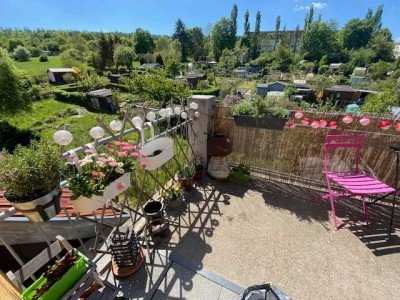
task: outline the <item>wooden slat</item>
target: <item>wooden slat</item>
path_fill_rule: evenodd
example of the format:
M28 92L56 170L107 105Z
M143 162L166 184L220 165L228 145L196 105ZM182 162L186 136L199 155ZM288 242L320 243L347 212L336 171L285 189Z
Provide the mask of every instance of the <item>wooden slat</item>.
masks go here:
M22 283L35 273L36 271L42 267L63 250L60 242L56 241L38 255L33 259L26 264L20 269L13 274L18 282Z

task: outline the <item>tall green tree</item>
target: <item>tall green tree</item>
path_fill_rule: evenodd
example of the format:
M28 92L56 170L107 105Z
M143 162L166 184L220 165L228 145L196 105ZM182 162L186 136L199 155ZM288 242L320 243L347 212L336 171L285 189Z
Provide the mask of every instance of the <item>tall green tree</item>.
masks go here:
M234 3L231 13L231 18L233 29L232 29L234 33L236 39L237 33L237 24L238 10L238 6L235 4Z
M311 4L307 13L304 20L304 30L307 30L312 23L313 23L314 11L314 6L315 5Z
M278 15L276 19L275 25L274 40L274 46L273 50L277 49L276 48L276 46L280 37L280 31L281 17Z
M298 49L297 50L298 44L298 43L300 36L300 25L297 25L295 30L294 37L294 43L293 52L296 53Z
M166 72L169 76L174 78L176 76L180 73L180 62L170 59L169 59L166 64Z
M113 64L113 54L111 46L107 37L104 33L101 33L98 45L99 49L99 58L98 56L99 62L99 68L104 71L106 67L111 68Z
M260 11L257 11L256 17L254 34L252 35L251 40L250 55L251 59L253 59L257 58L260 54L260 46L259 48L260 40L260 33L261 19L261 15Z
M134 33L133 37L134 43L135 52L139 55L141 55L149 53L153 53L155 46L153 39L149 31L145 30L141 28L137 28Z
M303 34L301 49L305 59L312 61L319 61L323 55L335 52L335 50L338 46L337 42L336 29L336 23L331 21L332 22L315 22L311 23L309 27Z
M375 31L372 36L368 44L368 48L375 52L375 56L372 61L375 62L381 61L392 62L395 60L393 50L394 48L394 44L392 39L392 35L389 29L385 28L380 28Z
M218 61L224 49L232 50L235 45L235 40L234 33L232 29L233 28L231 19L223 18L215 24L213 28L212 34L213 50L214 58Z
M251 44L250 35L250 27L249 16L249 12L247 9L244 16L244 33L241 42L241 46L250 48Z
M20 72L15 66L6 49L0 48L0 116L5 116L14 114L20 111L26 110L30 108L31 101L25 88L24 89L23 76Z
M195 28L192 28L187 31L189 39L190 52L193 57L195 61L201 60L205 60L206 58L205 44L204 37L202 30L198 27L193 27Z
M115 47L114 54L114 62L117 67L119 66L123 66L130 70L132 69L132 64L136 57L136 55L133 48L120 44Z
M342 30L342 43L343 47L349 50L363 48L361 47L366 47L370 40L373 32L373 25L370 21L362 20L357 18L353 18L346 23Z
M186 61L188 56L189 48L189 40L185 25L181 19L178 19L175 24L175 31L173 35L173 39L177 39L180 43L181 44L182 58L181 56L182 61Z

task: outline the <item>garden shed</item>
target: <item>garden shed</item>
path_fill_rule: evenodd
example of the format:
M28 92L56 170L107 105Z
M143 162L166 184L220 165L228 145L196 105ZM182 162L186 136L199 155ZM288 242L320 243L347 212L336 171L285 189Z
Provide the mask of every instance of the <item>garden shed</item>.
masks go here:
M283 92L284 90L287 86L287 84L283 83L277 81L277 82L272 83L268 84L258 84L257 87L257 95L260 95L265 96L270 92Z
M104 111L115 112L117 108L112 96L113 95L111 89L107 89L103 88L104 89L95 90L87 93L87 95L91 100L92 106L95 110L96 109Z
M63 77L65 74L74 72L72 68L49 68L47 71L47 76L50 83L59 84L64 84L66 83Z

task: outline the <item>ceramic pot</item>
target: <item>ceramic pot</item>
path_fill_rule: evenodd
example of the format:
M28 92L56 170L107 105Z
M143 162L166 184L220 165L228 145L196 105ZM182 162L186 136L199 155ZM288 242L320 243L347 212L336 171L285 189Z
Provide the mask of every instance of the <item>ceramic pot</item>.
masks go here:
M189 177L191 178L181 178L180 181L181 186L184 190L189 191L193 188L194 182L194 177Z
M210 156L219 157L223 157L228 155L232 153L232 149L233 145L230 139L228 138L223 134L216 134L210 138L209 139L207 143L207 147L208 155Z
M57 215L61 211L60 205L61 191L61 187L59 186L49 193L41 197L31 201L27 202L20 203L12 202L8 200L14 207L18 211L28 218L31 222L38 223L44 222L49 220ZM4 196L7 201L7 192L5 192Z

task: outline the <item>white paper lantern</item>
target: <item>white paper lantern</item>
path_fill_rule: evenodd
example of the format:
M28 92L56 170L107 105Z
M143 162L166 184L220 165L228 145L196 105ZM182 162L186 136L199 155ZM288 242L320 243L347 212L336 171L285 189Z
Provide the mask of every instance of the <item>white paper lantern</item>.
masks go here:
M198 118L200 114L197 110L194 114L194 117L197 118Z
M319 126L322 128L326 127L327 125L327 121L323 119L322 118L319 122Z
M53 140L59 145L60 145L64 146L69 144L72 142L73 138L72 134L69 131L65 130L59 130L55 132L53 136Z
M167 116L171 116L174 112L172 108L171 107L167 107L166 110Z
M167 116L167 112L166 109L162 109L159 111L159 115L162 117L166 117Z
M189 106L189 108L194 110L198 109L198 104L195 102L191 102Z
M98 126L96 127L91 128L89 132L91 137L95 139L100 139L104 137L105 133L104 129L101 127Z
M178 115L180 114L182 110L181 111L181 107L178 106L174 108L174 113Z
M181 118L184 119L186 119L188 115L187 114L186 112L182 112L181 114Z
M135 127L143 127L143 121L141 117L135 116L137 117L133 117L132 120L132 122Z
M115 131L120 131L122 128L122 124L121 122L117 120L114 120L110 122L110 128Z
M370 118L368 117L362 117L359 121L362 126L367 126L370 122Z
M156 114L154 112L150 111L151 112L148 112L146 116L147 120L152 121L154 121L156 118Z

